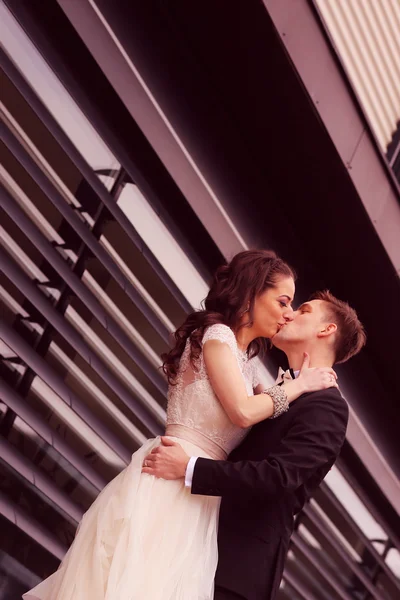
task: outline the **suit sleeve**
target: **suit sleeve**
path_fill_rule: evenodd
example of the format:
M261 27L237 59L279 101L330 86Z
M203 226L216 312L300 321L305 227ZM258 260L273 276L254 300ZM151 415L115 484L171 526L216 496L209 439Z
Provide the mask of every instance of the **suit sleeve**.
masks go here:
M275 451L261 461L252 461L248 460L235 462L213 460L201 458L197 459L194 471L191 492L195 494L215 496L226 496L246 493L273 495L293 492L307 480L317 469L335 461L344 442L348 418L348 406L342 398L321 396L314 398L305 405L298 409L291 425Z

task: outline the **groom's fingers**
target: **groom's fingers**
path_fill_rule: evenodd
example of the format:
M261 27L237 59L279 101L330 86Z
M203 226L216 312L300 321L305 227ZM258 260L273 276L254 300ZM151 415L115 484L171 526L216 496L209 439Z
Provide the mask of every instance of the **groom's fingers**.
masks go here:
M142 473L144 473L165 479L177 479L184 478L186 471L189 457L184 451L182 447L177 443L174 448L165 448L160 445L158 453L151 453L147 455L143 462L142 469Z
M160 463L162 457L159 455L155 455L149 454L143 462L142 469L142 473L145 473L156 476L160 476L165 469L166 465Z
M144 460L144 463L149 462L153 463L161 461L164 457L164 459L168 457L168 450L160 446L152 450L150 454L148 454Z
M165 446L174 446L179 445L178 443L168 437L164 436L162 436L161 439L162 444Z
M157 457L151 454L147 456L144 462L146 464L150 463L154 463L157 459Z
M145 473L151 475L156 476L156 474L153 468L147 467L142 467L141 473Z
M164 446L178 446L179 444L167 438L162 437L163 445L160 445L152 449L150 454L148 456L160 454L165 450ZM164 442L165 439L165 444Z

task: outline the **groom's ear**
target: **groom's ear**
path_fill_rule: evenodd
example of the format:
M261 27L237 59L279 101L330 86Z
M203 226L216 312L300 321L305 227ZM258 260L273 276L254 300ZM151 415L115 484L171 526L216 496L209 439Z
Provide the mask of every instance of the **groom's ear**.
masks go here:
M333 335L337 330L337 325L334 323L327 323L322 326L318 333L318 337L327 337Z

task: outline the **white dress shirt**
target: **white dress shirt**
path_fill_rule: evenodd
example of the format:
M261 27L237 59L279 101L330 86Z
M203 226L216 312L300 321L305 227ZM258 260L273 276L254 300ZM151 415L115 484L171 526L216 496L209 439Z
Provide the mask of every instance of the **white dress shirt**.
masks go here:
M194 456L192 456L189 460L186 470L185 479L185 485L187 488L191 488L192 484L195 465L198 457ZM301 370L297 370L293 372L296 379L297 378ZM278 378L279 380L281 376L281 375L281 370ZM278 379L277 381L276 383L278 383Z
M191 488L193 479L193 475L196 462L198 457L192 456L189 460L186 470L185 481L185 486L189 488Z

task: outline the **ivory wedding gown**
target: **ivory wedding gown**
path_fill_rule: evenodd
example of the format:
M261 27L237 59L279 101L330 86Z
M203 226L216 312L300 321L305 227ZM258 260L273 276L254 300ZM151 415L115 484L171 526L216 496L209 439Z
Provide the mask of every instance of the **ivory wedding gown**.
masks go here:
M132 455L131 463L104 488L82 519L74 541L57 571L23 596L24 600L212 600L217 559L217 529L220 498L192 495L183 480L169 481L141 473L142 464L148 453L161 442L159 437L148 441ZM202 353L194 370L189 359L190 349L188 341L181 359L176 385L170 387L167 414L167 435L178 441L189 455L223 460L241 441L248 432L232 424L213 391L207 375ZM239 350L232 329L218 323L206 329L203 340L215 339L228 344L236 357L250 396L257 383L255 363Z

